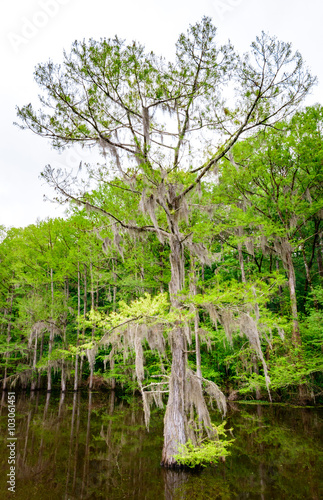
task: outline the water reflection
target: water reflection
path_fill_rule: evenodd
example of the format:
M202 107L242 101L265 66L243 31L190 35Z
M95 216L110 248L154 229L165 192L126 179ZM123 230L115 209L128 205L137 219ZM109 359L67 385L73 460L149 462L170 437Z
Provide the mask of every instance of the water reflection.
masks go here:
M322 480L322 446L323 412L321 408L305 409L276 406L245 405L234 403L230 409L228 425L234 428L235 442L232 455L217 467L194 472L164 470L159 466L162 444L163 413L159 410L153 412L149 434L145 429L143 411L139 400L126 401L116 397L114 391L104 394L95 392L81 393L43 394L36 391L29 395L22 393L17 395L17 478L15 498L19 500L88 499L185 500L230 499L318 499L323 497ZM7 498L6 475L8 471L6 444L7 432L6 397L1 399L1 459L0 498Z

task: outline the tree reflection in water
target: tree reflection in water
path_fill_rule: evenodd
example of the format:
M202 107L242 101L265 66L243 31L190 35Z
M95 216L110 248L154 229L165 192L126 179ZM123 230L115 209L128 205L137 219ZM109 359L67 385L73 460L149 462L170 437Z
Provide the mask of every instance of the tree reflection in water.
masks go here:
M30 396L24 393L17 394L17 485L15 499L21 500L32 499L82 499L195 500L244 498L255 499L291 498L296 499L318 499L323 497L321 470L323 465L322 450L323 409L295 408L280 406L245 405L234 402L230 409L228 423L234 430L235 441L231 455L225 463L196 472L165 470L159 466L162 445L163 411L153 410L149 434L145 427L141 402L133 398L129 403L117 397L114 391L107 393L88 392L57 395L53 393L43 394L37 391ZM6 439L6 397L1 399L1 469L3 473L0 480L1 498L5 498L7 462ZM219 416L214 414L214 420L219 423Z

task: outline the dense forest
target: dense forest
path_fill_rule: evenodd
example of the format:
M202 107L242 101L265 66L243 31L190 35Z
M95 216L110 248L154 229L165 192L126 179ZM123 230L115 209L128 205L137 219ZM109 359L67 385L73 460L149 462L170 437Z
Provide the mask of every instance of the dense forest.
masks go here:
M314 83L297 54L292 57L290 47L262 35L252 47L257 64L236 61L229 45L216 50L213 41L215 30L207 18L179 38L176 65L162 71L153 54L146 55L140 45L124 46L120 40L74 44L71 55L66 57L64 71L50 63L36 68L36 80L49 97L41 102L50 113L35 113L30 105L17 111L24 126L51 140L58 149L77 142L100 145L103 156L102 166L87 166L92 182L91 190L72 176L47 166L42 176L57 190L57 201L70 203L66 219L49 219L24 228L3 228L0 249L1 370L3 389L15 386L30 390L59 388L63 391L102 387L142 393L147 427L151 403L161 407L167 402L165 417L163 463L172 467L178 443L197 442L202 431L210 439L215 438L204 396L215 402L224 414L227 400L248 399L310 403L322 400L323 388L323 226L323 108L319 105L303 108L299 104ZM214 90L227 85L230 70L242 87L235 109L225 106ZM227 134L223 140L212 142L212 133ZM173 119L178 131L169 125Z

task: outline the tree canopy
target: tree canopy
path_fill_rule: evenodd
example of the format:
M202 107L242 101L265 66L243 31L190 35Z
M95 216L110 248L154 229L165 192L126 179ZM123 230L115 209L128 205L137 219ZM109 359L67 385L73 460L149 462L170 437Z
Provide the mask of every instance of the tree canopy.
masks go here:
M310 270L317 252L317 265L321 267L321 248L317 249L321 208L321 107L312 108L289 119L315 82L298 52L293 52L290 44L263 33L253 42L249 54L237 55L230 43L220 46L216 43L216 30L209 18L204 18L178 38L174 60L168 63L136 42L128 44L118 38L75 42L61 66L50 62L36 66L35 77L41 91L41 109L37 112L30 104L17 110L21 126L50 140L54 147L61 149L76 143L100 149L104 159L103 166L88 166L89 177L97 181L95 189L84 189L71 173L46 167L42 175L57 192L58 201L69 201L90 211L72 216L74 230L56 240L50 237L43 264L47 278L49 327L47 378L51 379L52 348L61 327L62 358L73 352L75 390L77 385L80 355L87 352L92 382L96 355L104 339L110 350L108 358L112 372L121 350L134 354L137 379L148 415L150 399L161 405L161 393L168 392L164 431L163 465L177 466L178 451L190 440L195 445L204 434L211 440L217 439L203 395L203 389L225 410L224 396L215 381L202 377L200 341L207 338L212 323L221 325L231 346L233 333L239 331L248 338L249 346L242 363L250 362L255 368L254 387L265 385L270 393L269 353L264 355L263 338L273 350L273 334L282 341L283 326L272 294L282 291L280 260L286 270L289 287L290 308L286 305L293 321L292 342L287 349L305 366L297 352L302 346L297 304L295 254L302 247L308 287L314 290ZM99 288L113 290L113 308L105 319L93 312L90 324L78 321L74 330L73 349L67 347L69 289L71 278L74 282L74 309L78 317L87 317L89 284L92 310L105 303ZM143 386L145 353L158 363L157 380ZM66 312L59 319L55 314L55 276L65 288L61 300ZM95 234L102 240L107 263L100 263ZM38 335L46 328L41 324L29 341L34 343L36 368ZM54 265L54 260L67 253L63 267ZM116 313L116 295L126 299ZM150 319L144 310L155 308L159 309ZM194 336L194 368L189 347ZM309 241L313 242L310 262L307 255ZM145 290L153 295L140 300ZM279 263L275 275L272 262ZM304 371L298 382L303 386ZM81 285L85 295L81 300ZM169 299L165 294L168 285Z

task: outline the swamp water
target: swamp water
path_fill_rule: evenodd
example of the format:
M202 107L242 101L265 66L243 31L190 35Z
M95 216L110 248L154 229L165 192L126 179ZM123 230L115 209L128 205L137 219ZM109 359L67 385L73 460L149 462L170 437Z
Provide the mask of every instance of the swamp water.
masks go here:
M0 459L1 463L0 498L20 500L94 500L98 499L111 500L153 500L264 499L268 500L295 499L323 499L323 408L300 408L276 405L258 405L235 403L231 405L226 419L228 427L232 427L235 439L230 458L215 467L209 467L199 472L179 472L164 470L159 465L162 447L163 413L159 410L152 411L149 434L145 429L142 405L138 398L128 402L117 398L114 393L99 393L93 392L61 395L38 393L32 394L16 393L16 494L8 492L7 476L9 472L7 440L8 436L7 395L2 399L1 414L1 432ZM220 423L219 414L214 414L214 422Z

